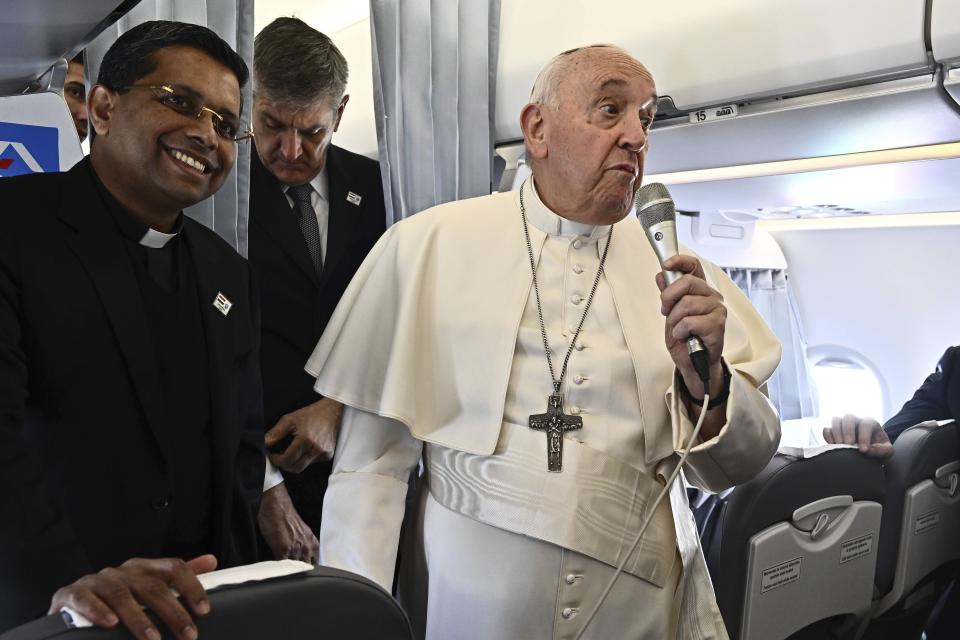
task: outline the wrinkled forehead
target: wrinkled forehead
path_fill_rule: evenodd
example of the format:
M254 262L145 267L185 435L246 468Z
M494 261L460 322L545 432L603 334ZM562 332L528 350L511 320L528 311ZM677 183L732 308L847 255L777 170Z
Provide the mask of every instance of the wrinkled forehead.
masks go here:
M317 121L334 118L339 105L338 101L329 95L323 95L312 101L303 103L292 103L274 99L268 94L261 92L254 94L254 108L270 115L274 118L286 122Z
M579 50L571 53L564 70L561 85L578 92L588 91L592 93L601 92L609 88L616 88L636 94L643 103L649 99L653 107L656 100L656 90L653 77L646 67L624 50L611 46L596 46Z

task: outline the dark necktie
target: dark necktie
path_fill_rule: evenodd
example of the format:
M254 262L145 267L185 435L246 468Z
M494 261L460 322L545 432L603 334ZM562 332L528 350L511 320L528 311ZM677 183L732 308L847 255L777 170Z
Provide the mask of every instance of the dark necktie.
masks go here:
M319 224L311 200L313 189L310 184L291 186L287 192L294 201L294 210L298 217L299 227L304 238L318 278L321 273L323 264L322 247Z

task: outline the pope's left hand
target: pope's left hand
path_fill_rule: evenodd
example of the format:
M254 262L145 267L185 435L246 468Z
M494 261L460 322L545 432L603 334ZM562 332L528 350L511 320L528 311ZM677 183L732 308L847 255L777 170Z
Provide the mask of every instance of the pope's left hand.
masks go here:
M695 257L684 255L677 255L664 262L664 269L684 274L676 281L667 287L662 273L656 273L656 282L661 291L661 312L666 316L665 329L665 341L668 350L687 387L695 398L703 398L703 385L693 366L686 347L686 338L692 334L699 337L709 353L710 373L710 396L715 397L723 388L723 371L720 362L723 349L727 312L721 294L706 283L703 267Z

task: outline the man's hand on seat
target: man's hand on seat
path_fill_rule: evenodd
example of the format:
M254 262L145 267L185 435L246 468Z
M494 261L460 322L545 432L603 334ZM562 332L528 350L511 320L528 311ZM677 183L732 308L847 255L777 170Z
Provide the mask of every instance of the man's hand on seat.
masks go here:
M209 599L195 575L215 570L218 561L213 555L204 555L186 562L179 559L130 559L120 566L106 568L95 574L86 575L70 585L60 589L54 594L48 613L54 613L65 607L69 607L100 627L112 627L121 622L138 640L160 640L161 634L141 607L146 607L156 614L178 640L194 640L197 636L197 629L184 604L196 615L206 615L210 609ZM177 599L174 591L180 594L183 604Z
M300 517L291 501L285 485L281 483L263 493L258 519L259 528L265 540L277 559L289 558L315 564L319 561L319 541L310 528Z
M891 457L894 452L893 446L879 422L871 418L862 418L851 414L847 414L841 417L832 417L832 426L824 429L823 436L827 443L857 445L861 453L868 456L885 459Z
M333 455L344 405L327 398L322 398L316 402L283 416L265 435L265 443L268 449L292 434L294 438L282 453L270 453L270 459L273 464L288 472L299 473L316 460L329 460Z

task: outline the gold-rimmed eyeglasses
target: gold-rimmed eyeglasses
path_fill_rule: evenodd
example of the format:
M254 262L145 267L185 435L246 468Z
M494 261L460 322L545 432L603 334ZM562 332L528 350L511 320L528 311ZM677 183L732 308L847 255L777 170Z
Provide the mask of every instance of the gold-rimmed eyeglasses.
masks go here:
M211 114L215 132L221 138L238 143L250 140L255 136L250 128L244 128L239 118L231 114L224 115L204 105L200 96L191 90L173 85L133 85L126 87L118 88L117 92L140 88L151 90L158 102L175 112L188 117L199 119L203 116L204 112Z

